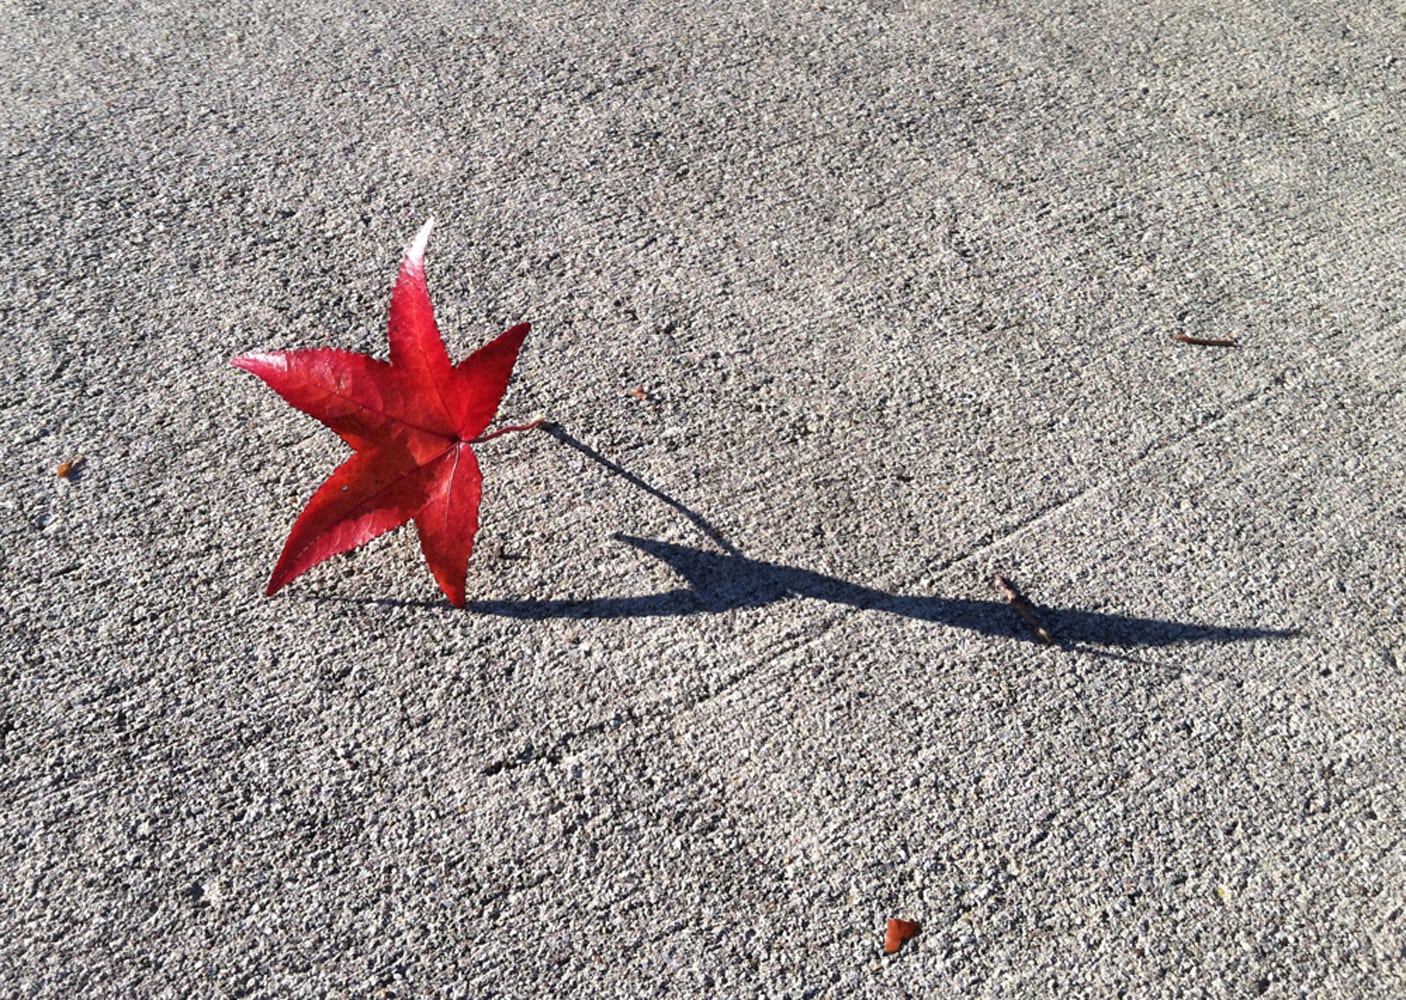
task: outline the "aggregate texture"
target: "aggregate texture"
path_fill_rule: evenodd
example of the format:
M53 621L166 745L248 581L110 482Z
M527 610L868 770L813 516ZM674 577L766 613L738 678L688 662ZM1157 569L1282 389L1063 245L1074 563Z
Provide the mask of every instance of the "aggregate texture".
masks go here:
M0 281L0 994L18 997L1406 997L1406 14L1398 2L771 2L71 3L11 0L0 26ZM262 591L292 520L346 447L227 360L245 352L329 345L384 356L386 303L402 247L432 214L429 285L455 359L516 322L534 324L500 414L509 423L544 412L557 428L483 444L484 513L464 612L446 605L406 528L322 565L270 600ZM1042 644L992 582L1012 579L1056 643ZM881 947L888 917L916 919L922 931L892 955Z

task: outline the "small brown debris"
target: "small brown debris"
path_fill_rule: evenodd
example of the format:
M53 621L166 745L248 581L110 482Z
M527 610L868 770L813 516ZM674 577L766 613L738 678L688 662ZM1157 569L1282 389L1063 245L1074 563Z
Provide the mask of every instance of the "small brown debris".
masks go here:
M898 952L905 942L919 933L920 927L919 922L906 920L899 918L889 918L887 921L884 944L884 952L891 954Z
M68 479L72 477L78 470L85 460L84 456L80 455L72 459L59 464L56 470L56 474L59 478Z
M1232 339L1206 338L1198 337L1182 334L1174 334L1173 339L1180 342L1194 345L1203 346L1237 348L1238 344L1236 340Z
M630 393L631 397L637 400L646 400L649 398L649 394L643 386L637 387Z
M1014 609L1038 636L1047 644L1053 645L1055 641L1051 634L1042 627L1034 615L1033 610L1014 584L998 573L994 577L995 584L1002 592Z

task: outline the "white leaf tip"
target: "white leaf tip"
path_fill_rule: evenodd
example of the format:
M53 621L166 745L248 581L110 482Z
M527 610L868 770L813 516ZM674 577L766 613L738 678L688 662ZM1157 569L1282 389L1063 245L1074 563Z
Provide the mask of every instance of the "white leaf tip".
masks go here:
M423 264L426 249L429 238L435 224L434 218L430 217L424 224L406 250L406 257L407 261L417 265Z

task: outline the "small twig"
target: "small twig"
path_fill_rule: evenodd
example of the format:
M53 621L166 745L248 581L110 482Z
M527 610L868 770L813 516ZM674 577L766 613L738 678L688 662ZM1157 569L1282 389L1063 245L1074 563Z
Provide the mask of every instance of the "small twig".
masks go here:
M1047 644L1055 645L1055 640L1049 632L1043 628L1035 617L1029 604L1014 585L1000 574L994 574L994 582L1008 600L1014 609L1038 636Z
M1237 348L1238 344L1236 340L1232 339L1203 338L1183 334L1174 334L1173 339L1180 342L1194 345L1203 346Z
M540 417L526 424L504 426L488 432L481 434L469 443L473 444L479 444L505 434L533 430L542 427L546 418Z

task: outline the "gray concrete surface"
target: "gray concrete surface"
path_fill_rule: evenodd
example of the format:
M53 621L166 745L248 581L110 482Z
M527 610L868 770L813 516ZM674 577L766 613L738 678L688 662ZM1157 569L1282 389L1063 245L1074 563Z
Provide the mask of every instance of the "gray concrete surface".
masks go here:
M1171 3L265 4L11 3L0 27L0 233L6 249L1 429L0 990L12 997L1382 997L1406 995L1406 840L1402 794L1406 661L1403 265L1406 261L1406 31L1399 3ZM445 604L406 530L324 565L272 600L261 591L300 505L344 453L337 439L226 362L247 350L332 345L385 355L385 306L401 247L431 213L430 285L454 356L521 319L535 324L501 414L510 421L545 412L563 429L484 445L485 516L465 613ZM1017 580L1061 645L1036 643L989 581L998 570ZM923 932L893 957L880 950L886 917L916 918ZM1174 334L1240 339L1234 350L1176 344ZM82 454L81 474L61 481L54 466Z

